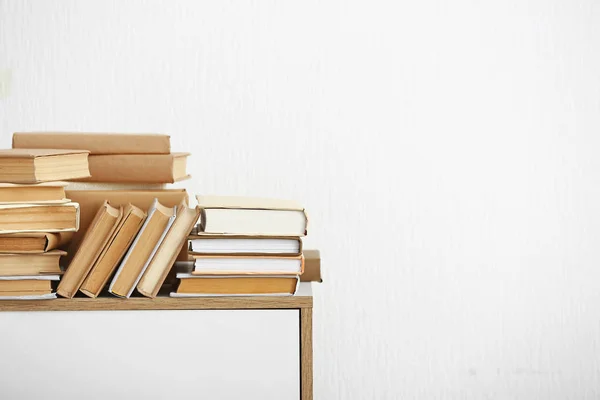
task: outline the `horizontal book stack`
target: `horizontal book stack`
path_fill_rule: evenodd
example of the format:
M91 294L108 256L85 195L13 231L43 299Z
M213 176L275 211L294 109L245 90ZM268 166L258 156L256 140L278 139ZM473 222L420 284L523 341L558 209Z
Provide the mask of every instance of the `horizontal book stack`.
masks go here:
M192 260L176 274L180 284L176 291L171 293L171 297L231 296L280 295L294 295L297 289L300 275L304 272L304 258L302 252L302 237L306 235L307 219L304 208L294 202L284 200L212 196L196 196L201 213L200 222L189 238L189 254Z
M58 259L67 253L57 249L68 242L79 227L79 204L66 198L65 189L66 183L58 180L83 178L89 176L87 161L88 152L41 149L20 149L16 150L0 150L0 188L0 299L40 299L55 298L54 283L59 280L62 273Z

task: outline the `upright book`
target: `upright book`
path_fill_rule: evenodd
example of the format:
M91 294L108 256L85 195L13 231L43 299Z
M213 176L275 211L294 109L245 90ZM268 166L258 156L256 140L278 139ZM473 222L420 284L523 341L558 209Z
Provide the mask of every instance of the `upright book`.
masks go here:
M188 153L174 153L170 154L127 154L105 155L91 155L89 158L89 166L91 177L81 180L88 182L129 183L141 184L144 183L173 183L189 178L186 168Z
M167 154L171 152L170 141L170 136L162 134L145 134L91 133L67 132L24 132L20 133L14 133L12 143L13 148L44 148L67 149L89 150L91 154Z
M60 204L0 204L0 234L23 232L58 232L71 231L76 232L79 228L79 204L72 202Z
M114 231L122 215L122 208L116 208L105 202L98 211L90 228L86 233L78 250L69 265L58 287L57 293L63 297L70 298L74 297L77 291L92 268L98 257Z
M155 298L159 291L181 250L183 245L186 241L189 234L198 219L200 211L198 208L190 208L184 203L177 208L176 217L174 222L148 266L142 277L137 285L137 289L139 293L147 297Z
M90 172L88 166L88 151L80 150L42 149L6 149L0 151L0 182L13 183L34 183L78 179L90 177Z
M120 297L128 298L133 291L171 226L176 215L176 207L170 208L163 206L156 199L148 212L148 216L141 229L122 261L109 287L109 292L114 295Z
M307 217L304 208L293 201L272 199L225 196L196 196L198 205L202 210L198 234L252 235L263 236L286 236L297 237L306 235L307 223Z
M146 217L146 213L139 208L131 204L127 204L123 210L123 216L113 235L98 258L93 268L88 275L81 286L80 291L89 297L97 297L103 289L131 244L138 233Z
M0 203L38 203L65 203L69 201L65 195L65 188L68 184L68 182L49 182L34 184L22 184L0 183Z

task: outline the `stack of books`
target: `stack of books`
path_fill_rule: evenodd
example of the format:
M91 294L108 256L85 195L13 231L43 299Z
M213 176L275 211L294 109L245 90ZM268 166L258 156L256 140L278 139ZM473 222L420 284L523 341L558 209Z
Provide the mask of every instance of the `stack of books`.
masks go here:
M305 209L295 202L284 200L212 196L196 196L201 213L200 222L189 238L189 253L191 261L187 263L179 263L180 269L177 274L179 285L176 291L171 293L172 297L229 296L284 295L294 295L298 287L299 277L304 271L304 257L302 253L302 237L306 235L307 219Z
M35 299L56 298L52 283L59 280L62 273L59 263L59 258L67 253L57 249L69 240L79 226L79 204L66 199L65 190L66 183L59 180L83 178L88 177L87 151L73 151L41 149L0 150L0 211L0 299Z

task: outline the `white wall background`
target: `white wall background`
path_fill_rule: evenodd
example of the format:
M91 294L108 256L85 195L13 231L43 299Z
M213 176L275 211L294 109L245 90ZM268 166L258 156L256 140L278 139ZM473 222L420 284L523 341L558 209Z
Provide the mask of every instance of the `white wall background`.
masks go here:
M312 219L306 246L323 250L325 283L315 288L315 399L596 399L600 397L600 143L600 5L594 1L335 1L0 1L0 140L8 148L12 131L53 129L129 132L163 132L171 134L174 149L193 151L189 166L195 178L185 185L190 192L271 196L297 199L306 205Z

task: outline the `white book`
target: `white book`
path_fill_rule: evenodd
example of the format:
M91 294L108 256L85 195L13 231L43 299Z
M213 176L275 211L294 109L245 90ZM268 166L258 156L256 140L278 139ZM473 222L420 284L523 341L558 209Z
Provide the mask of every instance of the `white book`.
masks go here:
M60 280L60 275L15 275L13 276L0 276L0 280L49 280L56 281Z
M41 300L52 299L56 299L57 296L56 293L47 293L49 294L37 295L15 296L0 296L0 300Z
M205 237L199 236L190 240L191 249L193 253L208 254L270 254L291 255L300 254L301 250L301 238L279 238L257 237Z
M109 287L109 293L119 297L119 295L113 292L113 287L118 278L132 253L139 242L139 238L141 237L157 208L158 200L155 199L147 214L147 217L142 226L121 262ZM173 207L173 213L169 218L167 224L158 241L154 247L148 258L145 262L141 271L136 278L135 283L130 289L125 297L129 298L143 275L154 255L159 247L174 221L177 207Z
M229 274L244 274L267 275L288 275L301 274L303 271L304 260L302 256L292 257L274 257L270 256L256 257L242 257L238 256L234 257L222 256L194 256L195 259L193 275L216 274L216 275Z

